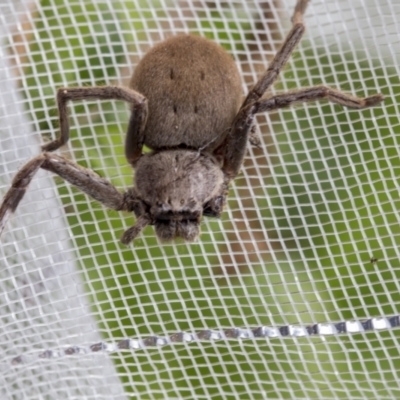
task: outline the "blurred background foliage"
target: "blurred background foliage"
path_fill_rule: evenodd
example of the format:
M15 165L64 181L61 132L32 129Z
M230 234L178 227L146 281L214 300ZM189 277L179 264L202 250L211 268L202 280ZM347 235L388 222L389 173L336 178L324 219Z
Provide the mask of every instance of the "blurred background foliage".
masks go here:
M339 54L324 46L310 48L306 38L274 89L281 91L323 83L362 96L366 95L357 82L368 88L368 95L380 90L386 97L384 106L360 112L325 103L308 105L282 111L270 117L274 127L273 138L265 124L261 128L267 146L260 152L252 150L255 162L268 153L267 171L250 192L247 186L250 168L234 183L227 211L221 221L204 221L201 242L194 244L159 245L150 226L133 246L123 247L117 237L134 222L131 216L108 211L56 177L91 302L105 340L152 335L169 335L175 332L264 325L306 324L399 313L392 305L399 303L398 281L400 277L397 254L400 243L398 212L399 143L393 140L399 129L394 105L399 103L400 95L391 93L390 88L400 86L399 77L383 65L358 60L350 50ZM366 363L371 378L384 368L384 359L378 366L367 352L382 345L372 332L359 341L315 338L311 339L191 344L169 353L157 348L135 353L118 353L114 358L129 393L140 393L144 399L150 385L154 393L167 391L171 397L217 396L222 387L226 398L236 398L239 393L279 394L286 398L328 396L341 393L344 384L337 382L337 372L347 384L346 393L359 394L359 384L364 384ZM55 94L58 87L115 84L126 84L132 71L132 54L138 53L137 42L148 40L147 32L158 28L153 16L166 17L154 1L154 13L148 10L147 2L108 2L43 0L36 11L22 83L36 129L47 139L58 134ZM132 172L124 157L123 138L128 118L128 107L123 102L90 102L70 104L72 138L64 154L108 179L120 189L132 186ZM237 27L221 9L210 8L193 28L193 34L201 30L233 52L247 50L244 38L253 39L250 20ZM246 245L241 247L244 261L238 265L227 234L246 219L250 230L259 224L270 232L259 262L246 262ZM373 385L384 397L390 390L384 382ZM399 345L388 336L387 347L392 350ZM297 384L298 380L311 374L314 381ZM242 218L234 218L237 209L248 211ZM378 264L370 263L371 256L384 260ZM365 355L365 363L359 363L359 353ZM247 207L248 200L258 212Z

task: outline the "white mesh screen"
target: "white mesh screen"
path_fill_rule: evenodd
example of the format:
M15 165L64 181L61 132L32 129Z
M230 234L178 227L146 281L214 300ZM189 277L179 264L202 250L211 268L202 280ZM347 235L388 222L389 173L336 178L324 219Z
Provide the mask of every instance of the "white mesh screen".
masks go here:
M159 245L151 226L128 248L119 243L121 233L134 223L132 216L109 211L58 178L41 170L2 236L0 248L1 398L129 398L236 399L285 398L400 398L399 309L400 302L399 223L399 105L400 3L391 0L331 1L313 0L305 14L306 34L272 92L321 84L329 85L362 97L379 92L387 97L381 106L359 112L323 102L298 106L257 117L262 135L262 149L250 148L240 175L231 186L229 202L221 220L204 219L200 241L194 244ZM214 39L232 54L241 72L245 91L255 83L289 30L295 0L173 1L1 0L0 5L0 185L3 196L17 170L40 151L40 144L59 135L55 94L58 86L126 85L138 61L152 45L166 37L187 31ZM107 178L121 190L132 185L132 172L125 159L123 145L129 113L126 103L87 101L69 105L72 138L60 153Z

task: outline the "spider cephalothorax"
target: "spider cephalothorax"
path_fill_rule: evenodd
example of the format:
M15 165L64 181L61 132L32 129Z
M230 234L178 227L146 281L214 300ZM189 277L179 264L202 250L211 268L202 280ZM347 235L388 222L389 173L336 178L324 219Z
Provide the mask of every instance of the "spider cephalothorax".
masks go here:
M280 50L275 56L268 68L243 101L241 79L235 63L223 49L211 41L198 37L186 35L177 36L160 43L148 52L135 69L129 88L115 86L62 88L58 90L57 97L61 132L58 139L43 146L43 153L27 163L17 174L0 207L0 233L8 217L17 207L36 171L41 168L54 172L109 208L120 211L134 212L137 219L135 225L123 234L122 243L130 243L146 225L154 225L157 236L164 242L179 237L191 242L198 237L200 223L202 215L219 217L225 203L229 182L236 177L241 167L256 114L288 106L295 103L326 99L347 107L360 109L373 106L381 102L383 97L379 94L364 98L358 98L324 86L318 86L267 97L262 97L277 78L305 31L303 16L309 0L298 0L292 17L293 26ZM135 170L135 186L120 194L108 181L64 158L51 153L69 140L67 101L93 99L122 99L131 104L131 113L125 144L125 152L127 160ZM141 150L145 144L152 152L144 155ZM258 142L252 133L252 143Z
M158 237L164 241L172 240L176 237L181 237L189 241L195 240L199 234L199 227L204 208L211 215L218 217L222 210L223 199L225 195L224 177L220 166L216 160L208 154L202 154L197 151L183 150L177 149L147 154L140 158L136 165L135 182L135 192L131 199L137 198L135 212L137 218L146 218L149 224L153 224ZM212 204L218 205L212 208Z

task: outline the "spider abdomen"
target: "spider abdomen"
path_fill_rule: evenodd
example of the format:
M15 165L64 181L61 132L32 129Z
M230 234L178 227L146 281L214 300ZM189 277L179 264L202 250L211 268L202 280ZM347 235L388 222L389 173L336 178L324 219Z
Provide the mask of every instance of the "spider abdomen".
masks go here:
M136 68L131 81L130 87L139 92L147 98L149 113L144 132L144 144L153 149L184 147L197 149L201 148L211 151L221 144L226 135L241 104L242 98L241 78L234 62L227 52L216 44L204 38L186 35L173 37L157 45L148 52L140 62Z

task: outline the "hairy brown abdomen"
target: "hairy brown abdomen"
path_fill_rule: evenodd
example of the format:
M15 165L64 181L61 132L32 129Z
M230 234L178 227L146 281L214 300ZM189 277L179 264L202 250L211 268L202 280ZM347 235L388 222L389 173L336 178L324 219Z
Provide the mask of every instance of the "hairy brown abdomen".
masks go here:
M205 148L210 151L217 147L223 140L240 106L242 99L242 91L241 80L236 65L228 53L215 43L200 37L186 35L173 37L157 45L147 53L136 68L131 81L130 87L138 91L148 99L149 115L145 129L145 145L153 149L157 149L161 147L175 147L185 145L191 148Z

